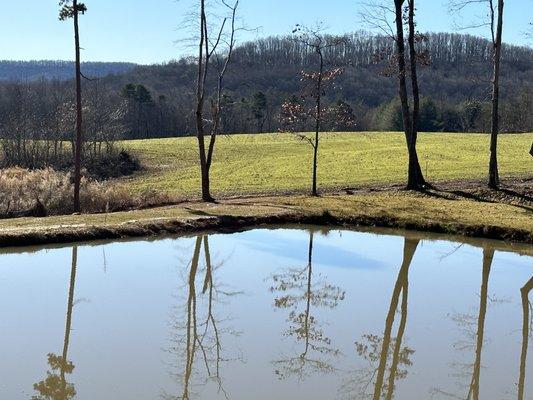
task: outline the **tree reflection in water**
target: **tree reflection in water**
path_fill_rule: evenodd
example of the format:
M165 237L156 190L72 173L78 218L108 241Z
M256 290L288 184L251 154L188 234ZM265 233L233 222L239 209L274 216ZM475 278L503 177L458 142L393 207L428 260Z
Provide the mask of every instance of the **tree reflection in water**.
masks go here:
M50 369L47 373L47 377L43 380L33 385L34 390L39 394L32 396L32 400L68 400L76 397L76 391L74 385L66 381L66 375L72 373L74 368L74 364L68 360L68 351L70 340L71 325L74 300L74 294L77 264L77 248L75 245L72 250L72 257L70 278L67 307L66 322L62 355L59 356L52 353L47 354L48 364Z
M415 351L407 346L402 346L403 339L407 321L408 303L408 274L411 263L420 240L405 238L404 244L403 259L395 284L385 322L385 327L383 337L372 334L365 334L360 342L355 343L357 354L369 363L366 367L355 371L346 381L341 389L342 393L348 398L367 399L371 398L378 400L383 398L389 400L394 398L395 384L397 380L406 378L408 373L407 368L412 365L411 357ZM391 335L399 303L400 305L400 319L396 338ZM384 378L388 369L388 379Z
M518 389L518 400L524 400L525 390L526 363L527 357L527 352L529 343L529 339L533 332L533 319L531 315L531 304L529 301L529 292L533 290L533 277L521 288L521 299L523 316L522 327L522 344L520 358Z
M169 351L182 359L179 366L183 371L176 376L183 386L179 396L163 394L164 399L190 399L192 395L192 387L197 386L204 386L209 382L214 382L217 386L218 392L229 398L228 394L224 388L221 371L222 363L237 359L223 356L222 340L225 335L237 333L227 327L221 327L228 319L216 319L215 314L215 307L224 297L235 296L239 292L222 291L216 281L215 272L222 264L216 266L212 265L208 235L200 235L196 239L192 258L188 268L187 282L185 286L186 297L185 314L184 318L177 318L173 325L176 335L173 339L175 344ZM205 264L201 267L200 260L202 245L204 250ZM197 281L203 276L203 282L199 291Z
M452 375L460 378L464 378L468 377L469 383L465 384L467 393L462 395L457 394L437 388L431 390L431 394L443 396L450 398L479 400L480 386L480 376L482 365L482 351L485 340L485 321L489 300L497 303L497 299L491 299L488 294L489 280L494 254L494 248L485 247L483 251L482 274L478 315L466 314L456 314L452 315L452 319L461 329L465 335L465 339L458 341L453 345L455 349L461 351L471 351L475 348L474 362L466 364L454 363L452 366L458 371Z
M284 335L295 339L297 343L302 343L303 349L300 354L283 356L279 360L272 361L276 369L276 373L280 379L295 375L300 381L314 373L326 373L335 371L333 358L341 353L333 347L330 338L326 336L311 308L334 308L344 299L345 293L340 287L329 284L323 276L314 276L312 263L314 231L310 230L309 235L308 260L307 265L303 268L289 268L285 271L271 275L272 284L270 291L279 294L274 303L275 308L289 310L287 321L289 325Z

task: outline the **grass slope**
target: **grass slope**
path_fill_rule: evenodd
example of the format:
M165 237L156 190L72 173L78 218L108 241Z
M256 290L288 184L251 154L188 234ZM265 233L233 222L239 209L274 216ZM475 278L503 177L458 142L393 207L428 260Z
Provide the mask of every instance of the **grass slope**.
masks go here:
M274 193L308 189L310 185L311 161L311 146L291 134L273 134L220 136L217 140L211 177L212 190L215 196ZM320 189L331 189L368 184L380 184L404 182L406 173L406 153L404 136L400 133L358 133L323 133L320 147L318 179ZM195 137L142 140L124 142L123 146L137 154L146 169L125 180L135 194L151 190L179 197L199 197L199 178L197 144ZM485 178L488 161L489 135L483 134L425 133L419 136L418 151L422 168L430 181L461 179ZM499 156L500 172L502 176L530 175L533 171L533 158L528 154L533 138L533 133L516 135L499 135Z

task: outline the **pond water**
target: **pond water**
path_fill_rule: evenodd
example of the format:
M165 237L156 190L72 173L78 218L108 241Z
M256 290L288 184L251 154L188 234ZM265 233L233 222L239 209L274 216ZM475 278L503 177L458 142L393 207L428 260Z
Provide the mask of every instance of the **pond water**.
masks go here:
M531 251L531 246L507 247L501 242L469 240L463 244L436 237L403 232L331 230L311 226L302 228L258 229L232 234L214 234L149 241L130 241L38 249L0 250L0 400L31 399L138 400L161 399L468 399L533 399L533 358L531 354L533 326L528 295L533 286L533 258L523 254Z

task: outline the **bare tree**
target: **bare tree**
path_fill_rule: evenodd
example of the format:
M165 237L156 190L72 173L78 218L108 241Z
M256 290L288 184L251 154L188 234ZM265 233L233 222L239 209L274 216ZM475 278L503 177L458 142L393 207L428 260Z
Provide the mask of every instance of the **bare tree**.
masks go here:
M320 133L324 124L333 110L324 107L323 102L326 87L331 85L344 70L338 67L327 68L325 57L327 50L341 45L345 40L339 37L322 35L322 28L320 24L314 28L297 25L293 32L299 34L294 40L309 49L317 56L315 69L311 72L301 72L301 80L303 84L303 89L300 97L301 101L291 99L282 104L282 125L288 130L292 130L296 127L304 126L307 120L311 119L314 126L314 138L298 133L299 138L306 140L312 146L313 152L312 175L312 187L311 194L318 197L317 184L317 174ZM310 108L306 108L303 102L309 97L313 103Z
M449 5L450 12L454 14L459 14L466 8L470 6L484 5L488 10L488 15L487 19L472 23L461 28L477 28L485 26L489 26L492 46L492 61L493 67L491 83L492 87L491 104L492 102L491 113L490 157L488 173L489 177L488 182L489 187L495 189L499 187L500 181L498 169L497 150L497 143L500 126L499 114L500 70L502 42L504 0L450 0Z
M415 25L414 20L415 0L408 0L407 4L409 32L408 37L411 73L411 79L413 99L413 107L412 116L410 115L409 104L407 95L406 78L405 47L403 29L403 8L405 0L395 0L396 46L396 57L398 70L399 92L400 99L402 106L402 117L408 150L408 180L407 187L410 189L419 189L424 187L426 183L421 170L416 149L417 135L417 130L419 115L419 91L416 65L417 61L417 52L415 46Z
M82 144L83 139L82 134L82 104L81 81L80 49L79 28L78 19L79 13L83 14L88 10L84 3L78 3L78 0L60 0L59 4L60 8L59 19L62 21L72 18L74 27L75 51L75 60L76 100L76 132L74 162L74 212L80 212L80 194L81 172L81 166Z
M418 190L428 186L421 170L416 147L418 134L419 110L420 99L418 82L417 63L422 62L427 63L427 53L418 53L417 46L418 42L425 40L425 37L416 31L415 14L416 9L415 0L394 0L393 8L388 2L378 0L363 3L360 15L364 24L385 34L394 41L395 45L394 57L389 58L390 68L394 64L397 71L398 83L398 92L401 104L403 128L405 134L408 153L408 171L407 188ZM407 67L404 29L404 22L406 20L408 28L409 68ZM408 71L411 79L413 109L411 113L407 85L407 79ZM383 51L378 55L377 60L386 56L387 51ZM390 21L393 14L394 24ZM387 75L392 74L388 70Z
M213 201L210 191L210 169L214 147L220 123L220 115L224 76L228 68L235 43L236 21L236 13L239 4L238 0L232 6L223 0L221 0L222 4L229 12L231 16L223 18L219 28L214 37L211 34L207 14L205 0L200 0L199 26L200 32L198 44L198 68L196 94L196 130L198 142L201 177L202 200L207 201ZM205 133L206 129L204 115L204 110L207 88L207 80L213 55L217 60L218 72L217 91L214 109L210 141L207 151L205 143ZM224 62L221 61L217 52L222 43L227 43L227 48ZM228 35L227 27L229 20L229 39L225 39Z

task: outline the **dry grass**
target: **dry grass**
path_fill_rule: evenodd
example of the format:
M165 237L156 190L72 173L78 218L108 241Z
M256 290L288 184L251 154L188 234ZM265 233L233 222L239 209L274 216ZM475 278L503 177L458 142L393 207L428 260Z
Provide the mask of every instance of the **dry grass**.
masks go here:
M11 216L26 212L34 208L39 201L44 207L47 214L63 214L72 212L73 192L70 174L56 171L50 168L35 170L29 170L21 168L9 168L0 171L0 216ZM91 213L120 210L136 205L136 202L123 185L99 182L82 178L80 196L81 206L84 212Z

